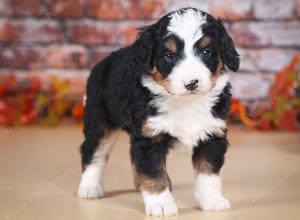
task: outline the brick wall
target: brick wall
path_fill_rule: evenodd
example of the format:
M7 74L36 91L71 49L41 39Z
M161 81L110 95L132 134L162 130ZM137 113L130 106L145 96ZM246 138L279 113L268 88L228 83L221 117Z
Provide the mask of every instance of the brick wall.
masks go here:
M168 12L182 7L193 6L211 13L217 17L223 18L238 47L242 60L240 72L236 74L232 74L232 78L234 95L245 100L260 100L266 97L268 87L276 71L283 67L290 59L292 54L300 49L300 0L142 0L25 0L0 0L0 41L1 45L0 58L0 77L13 73L17 74L21 79L32 74L38 74L46 80L48 76L53 74L72 79L77 90L82 90L85 80L90 68L97 62L112 51L120 47L131 43L136 38L136 28L154 21L162 15Z

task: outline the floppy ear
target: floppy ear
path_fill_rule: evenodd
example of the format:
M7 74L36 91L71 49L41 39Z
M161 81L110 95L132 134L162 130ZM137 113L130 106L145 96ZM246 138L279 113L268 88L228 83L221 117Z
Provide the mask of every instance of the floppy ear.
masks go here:
M153 48L155 43L155 24L153 25L145 26L139 29L139 38L137 42L138 44L138 48L137 54L140 62L145 65L146 68L149 68L149 65L151 65L152 56L153 52Z
M218 20L218 27L221 40L221 56L224 63L229 69L235 72L239 69L240 60L239 55L236 50L235 47L234 43L232 39L229 35L224 26L221 20Z

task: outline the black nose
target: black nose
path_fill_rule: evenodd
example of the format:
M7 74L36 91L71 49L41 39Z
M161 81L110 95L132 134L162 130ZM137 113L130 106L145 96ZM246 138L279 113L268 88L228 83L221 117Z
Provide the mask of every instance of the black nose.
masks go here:
M199 83L198 79L194 79L196 80L191 80L189 84L185 84L186 89L190 90L191 91L195 90L198 86L198 81Z

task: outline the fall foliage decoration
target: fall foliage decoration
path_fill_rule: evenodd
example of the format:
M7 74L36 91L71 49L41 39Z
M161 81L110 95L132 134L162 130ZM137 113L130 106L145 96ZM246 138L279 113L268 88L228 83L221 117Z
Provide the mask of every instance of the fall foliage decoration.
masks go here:
M55 76L51 77L48 90L42 87L41 79L37 76L28 77L20 84L15 75L10 75L0 82L0 126L9 126L15 128L26 125L33 124L38 124L50 126L54 126L58 125L66 118L71 118L76 122L81 122L84 110L81 96L74 99L70 86L70 81L61 79ZM300 74L297 70L300 60L300 55L296 53L293 57L291 62L279 72L277 73L269 91L269 105L256 110L254 113L249 111L246 106L240 100L233 98L232 105L230 119L237 119L248 127L254 129L264 130L277 129L294 131L300 129Z
M0 125L16 127L22 126L34 123L37 123L50 126L58 125L66 116L72 116L75 121L80 121L83 115L83 107L82 102L71 98L70 83L68 80L63 80L56 77L51 77L49 87L47 91L41 87L41 80L37 77L30 77L21 85L17 81L16 76L12 75L7 78L7 79L0 83ZM17 86L19 90L15 90Z
M269 106L256 110L251 116L247 111L245 105L239 100L235 99L234 98L232 102L231 115L237 117L247 126L254 129L264 130L277 129L293 131L300 130L300 74L297 68L299 64L300 60L300 55L296 53L293 57L291 62L279 72L277 73L273 82L269 90Z

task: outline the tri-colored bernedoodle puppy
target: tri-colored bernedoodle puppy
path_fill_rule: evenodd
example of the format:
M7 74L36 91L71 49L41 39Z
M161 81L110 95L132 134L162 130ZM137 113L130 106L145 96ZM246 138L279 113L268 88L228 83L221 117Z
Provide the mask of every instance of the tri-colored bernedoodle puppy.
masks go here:
M224 210L230 208L230 202L221 194L221 181L218 174L224 162L224 156L228 147L226 119L230 106L231 98L229 78L226 69L237 71L239 66L239 56L235 49L234 44L224 27L221 21L202 11L194 8L185 8L168 14L160 19L157 23L141 28L138 39L131 45L114 52L94 67L88 79L86 104L84 118L84 131L85 139L81 147L81 151L83 171L77 197L91 199L102 197L104 193L102 185L103 175L103 170L116 135L116 130L124 130L130 135L132 163L134 167L136 185L141 191L145 205L146 215L161 216L177 215L178 210L171 192L171 183L166 170L166 157L169 150L175 142L180 141L192 154L192 161L195 172L195 196L201 210L214 211Z

